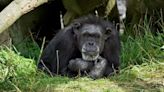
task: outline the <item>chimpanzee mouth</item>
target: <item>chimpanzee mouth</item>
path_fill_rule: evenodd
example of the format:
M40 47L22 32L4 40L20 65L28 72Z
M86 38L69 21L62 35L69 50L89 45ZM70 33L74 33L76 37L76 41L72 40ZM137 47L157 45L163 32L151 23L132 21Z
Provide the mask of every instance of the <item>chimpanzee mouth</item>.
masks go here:
M82 52L82 58L87 61L94 61L98 59L99 55L99 53L93 52L87 53L89 52ZM92 54L91 55L91 53L92 53Z

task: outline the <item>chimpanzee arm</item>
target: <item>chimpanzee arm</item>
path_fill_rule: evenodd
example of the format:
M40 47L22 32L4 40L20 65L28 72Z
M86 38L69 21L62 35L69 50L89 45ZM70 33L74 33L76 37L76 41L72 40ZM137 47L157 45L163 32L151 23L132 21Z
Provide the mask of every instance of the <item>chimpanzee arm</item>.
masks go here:
M119 59L120 51L120 43L119 34L117 30L116 30L114 26L111 28L111 32L110 36L106 41L104 46L103 55L104 58L107 59L108 64L107 65L107 69L105 73L106 76L110 75L113 71L113 70L111 72L111 68L112 69L119 70L120 63Z
M74 40L72 32L72 28L73 27L69 26L64 29L65 30L60 30L56 35L50 42L44 50L39 62L38 67L39 69L43 69L46 66L50 71L52 73L56 74L58 72L60 74L65 75L67 72L67 68L68 62L72 57L76 49L75 45L74 44ZM59 67L57 64L57 56L56 52L58 49L59 59ZM44 62L41 62L42 61ZM60 69L57 69L58 68ZM58 70L60 71L57 71Z
M105 58L99 57L97 61L86 61L80 58L73 59L69 61L68 68L72 71L78 72L79 70L83 72L85 71L89 71L89 74L88 74L91 78L96 79L102 77L104 75L107 64L107 60Z
M79 70L82 71L86 71L90 70L93 66L94 63L91 61L86 61L80 58L75 58L77 59L73 59L69 61L68 67L71 71L75 71L78 72Z

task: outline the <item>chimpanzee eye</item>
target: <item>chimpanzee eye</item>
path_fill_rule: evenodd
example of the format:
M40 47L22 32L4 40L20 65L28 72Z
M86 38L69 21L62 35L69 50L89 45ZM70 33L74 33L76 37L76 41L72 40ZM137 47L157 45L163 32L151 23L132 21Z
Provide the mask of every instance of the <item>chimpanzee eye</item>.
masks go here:
M85 37L89 37L91 35L88 33L84 33L83 36Z
M97 34L92 35L96 38L100 38L100 36L101 35Z

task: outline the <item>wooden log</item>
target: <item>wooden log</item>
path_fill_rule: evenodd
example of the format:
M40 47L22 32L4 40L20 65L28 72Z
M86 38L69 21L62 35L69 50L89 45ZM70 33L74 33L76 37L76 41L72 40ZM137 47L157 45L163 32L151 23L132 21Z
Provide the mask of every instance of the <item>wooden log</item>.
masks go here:
M0 12L0 33L1 33L7 29L9 27L18 19L23 15L27 13L37 7L49 1L47 0L16 0L12 1L4 10L1 11L3 12Z

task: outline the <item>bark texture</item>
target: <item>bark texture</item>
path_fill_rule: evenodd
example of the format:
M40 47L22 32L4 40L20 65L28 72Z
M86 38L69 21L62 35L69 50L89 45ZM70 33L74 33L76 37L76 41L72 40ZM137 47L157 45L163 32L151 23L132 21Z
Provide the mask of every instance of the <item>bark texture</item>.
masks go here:
M10 26L18 19L23 15L34 9L34 8L39 6L49 1L47 0L16 0L12 1L4 10L1 11L3 12L0 12L0 33L1 33L5 30Z

